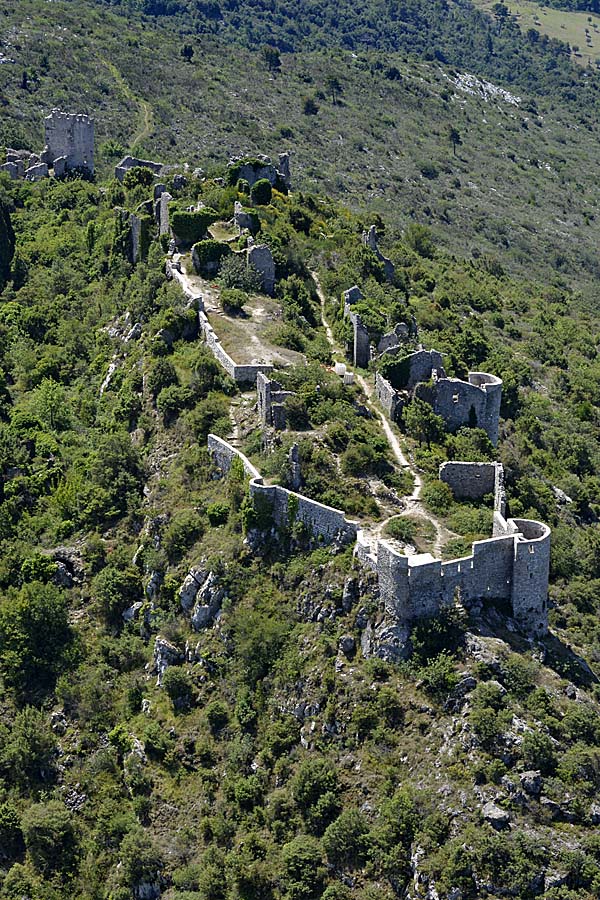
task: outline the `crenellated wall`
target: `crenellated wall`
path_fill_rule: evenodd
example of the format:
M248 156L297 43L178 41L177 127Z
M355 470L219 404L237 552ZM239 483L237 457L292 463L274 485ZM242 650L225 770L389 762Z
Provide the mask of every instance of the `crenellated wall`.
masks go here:
M504 521L504 532L486 540L473 542L471 556L443 562L427 553L407 557L386 540L378 540L375 548L367 546L362 532L358 534L357 557L377 572L381 597L387 613L404 625L422 618L434 617L445 607L452 605L458 595L463 603L486 600L509 604L516 621L527 634L539 637L548 632L547 604L550 550L550 529L542 523L522 519L514 520Z

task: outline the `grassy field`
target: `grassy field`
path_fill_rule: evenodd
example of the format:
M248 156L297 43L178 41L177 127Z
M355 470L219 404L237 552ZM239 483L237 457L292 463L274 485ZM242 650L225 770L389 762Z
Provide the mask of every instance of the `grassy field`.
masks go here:
M544 6L529 0L508 0L505 4L516 18L522 30L534 29L540 33L567 43L571 46L571 57L574 63L585 66L600 64L600 15L586 12L571 12ZM486 12L492 12L496 0L474 0L475 5Z

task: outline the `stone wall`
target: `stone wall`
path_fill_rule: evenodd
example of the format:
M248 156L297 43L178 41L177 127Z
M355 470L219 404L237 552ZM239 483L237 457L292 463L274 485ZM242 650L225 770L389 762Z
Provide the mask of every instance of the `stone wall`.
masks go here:
M246 456L227 442L213 434L209 434L207 442L208 449L215 462L221 471L226 474L229 472L233 459L238 458L242 463L245 472L248 477L258 482L262 481L260 474Z
M397 421L401 414L403 403L400 395L384 377L377 372L375 382L377 399L391 421Z
M253 266L260 275L262 290L269 295L273 294L275 283L275 263L270 249L266 244L258 245L253 243L248 246L247 255L248 264Z
M94 173L94 122L89 116L82 114L70 114L54 108L50 115L45 118L45 138L46 146L42 155L42 161L54 167L56 175L57 163L60 159L59 168L61 172L79 168Z
M178 264L168 260L166 266L167 277L175 279L180 285L185 295L197 305L199 310L198 314L199 328L207 346L217 361L232 378L239 384L255 384L259 373L270 373L273 369L272 364L259 364L241 365L236 363L224 349L217 334L212 327L204 310L203 300L190 291L188 283L180 269Z
M295 521L302 522L311 533L328 543L334 540L339 540L344 543L351 543L356 539L357 523L346 519L343 511L325 505L299 494L277 485L265 485L253 480L250 485L251 497L261 496L267 499L273 511L273 520L277 526L287 528L292 527Z
M272 510L274 524L280 527L290 528L296 520L302 522L313 535L321 538L327 543L338 540L344 543L350 543L356 539L357 523L346 519L343 511L327 506L302 495L277 485L265 485L259 472L245 456L225 441L210 433L208 437L208 449L220 469L226 474L230 469L232 461L235 457L240 459L246 473L250 478L250 495L253 499L259 496L267 500Z
M205 313L200 309L199 314L199 326L207 346L215 358L232 378L239 384L255 384L258 373L268 373L273 370L273 366L268 364L260 364L242 365L236 364L223 348L218 336L212 327Z
M547 600L549 575L550 529L542 523L520 519L504 521L504 532L486 540L473 542L471 556L445 562L435 559L429 554L405 556L386 541L378 540L375 553L362 542L358 556L377 571L381 597L387 613L405 626L419 619L435 616L445 607L453 604L458 593L462 602L491 601L509 603L515 620L527 634L539 637L547 632Z
M411 354L408 358L408 364L409 368L408 372L407 381L402 387L410 391L414 389L417 384L429 381L435 374L437 378L445 378L445 372L441 353L435 350L427 350L421 349Z
M263 373L259 373L256 378L258 414L263 426L272 427L278 430L286 430L286 402L288 398L295 396L294 392L285 391L279 382L267 378Z
M371 353L369 333L367 328L363 324L360 315L350 310L349 316L353 326L353 364L358 367L367 368L371 358Z
M502 381L497 377L484 373L470 373L468 382L453 378L440 378L436 381L433 392L433 403L434 411L443 418L449 431L455 431L464 425L481 428L486 431L492 443L496 446L498 439L499 420L502 386Z
M163 168L163 164L154 161L141 159L126 155L114 169L115 178L121 182L123 181L124 176L128 170L134 167L142 167L150 169L155 174L160 174Z
M501 464L493 462L487 463L450 461L439 465L439 479L450 486L454 496L458 499L478 499L488 494L494 494L497 483L497 468L503 469Z

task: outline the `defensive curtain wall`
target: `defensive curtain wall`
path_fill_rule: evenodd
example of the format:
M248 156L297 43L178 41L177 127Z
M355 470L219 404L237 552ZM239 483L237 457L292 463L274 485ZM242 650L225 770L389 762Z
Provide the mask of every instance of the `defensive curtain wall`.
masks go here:
M375 549L358 528L358 524L346 518L343 511L332 508L278 485L265 485L259 472L245 456L221 438L211 434L208 439L208 448L218 468L227 474L235 457L239 458L250 481L250 495L256 504L259 497L267 501L275 526L290 527L297 521L302 522L311 533L328 543L337 540L348 543L356 540L355 554L360 561L377 572L381 596L387 610L397 621L407 624L417 619L438 615L443 608L452 605L458 595L462 602L491 601L509 604L516 621L527 634L538 637L547 633L547 603L550 550L550 528L534 520L505 518L505 500L502 465L495 463L473 463L451 462L440 466L440 479L449 484L455 496L474 499L494 492L494 527L491 539L473 542L470 556L443 562L426 553L407 556L387 540L377 540ZM200 308L200 327L214 356L236 381L256 382L258 374L273 370L271 366L239 366L225 353L204 312ZM471 373L470 386L485 393L489 384L499 413L501 380L483 373ZM412 376L416 379L438 362L436 351L419 351ZM168 262L171 276L177 279L188 297L191 291L181 273ZM269 380L261 377L259 387L264 390ZM381 382L379 378L378 395L381 402Z
M457 497L477 498L494 491L494 518L493 535L490 539L474 542L470 556L444 562L434 559L429 553L406 556L390 542L379 539L374 550L362 532L358 532L356 554L362 562L377 572L381 597L389 614L406 625L420 618L434 616L444 608L453 604L458 592L461 602L490 601L509 604L514 618L527 634L537 637L544 636L548 627L547 604L550 553L550 529L544 524L533 520L505 518L505 499L502 466L498 463L487 464L455 462L442 464L439 478L449 484Z
M210 434L208 438L208 449L216 464L223 473L229 472L234 458L238 458L242 463L245 473L250 479L250 496L255 500L260 497L265 499L271 509L274 524L280 527L290 527L297 521L302 522L313 535L321 538L328 543L338 539L343 543L350 543L356 540L358 524L345 518L344 512L325 505L278 485L264 485L263 480L258 471L247 458L235 448L217 436Z
M194 301L198 308L199 327L207 346L215 358L230 376L239 384L255 384L258 373L268 373L273 370L273 366L269 364L238 365L224 349L217 334L212 327L204 310L202 297L194 294L183 274L178 267L168 260L166 266L167 276L176 280L188 298Z

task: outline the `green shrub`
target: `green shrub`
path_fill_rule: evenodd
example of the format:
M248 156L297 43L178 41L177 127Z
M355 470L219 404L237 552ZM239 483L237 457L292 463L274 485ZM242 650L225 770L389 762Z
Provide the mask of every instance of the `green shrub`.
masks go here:
M315 838L300 834L288 843L283 845L281 852L286 893L290 900L310 900L321 896L325 873L323 863L321 846Z
M428 509L437 514L444 514L451 508L454 502L453 494L449 485L444 482L437 480L428 483L424 486L421 495L422 500Z
M390 537L404 543L413 543L416 531L416 523L408 518L395 518L388 522L385 528L385 533Z
M271 202L272 196L272 187L268 179L259 179L252 185L250 193L252 202L258 205L267 205Z
M454 658L447 651L442 651L419 670L419 675L426 692L433 697L440 700L444 698L451 692L458 682L458 675L456 671Z
M170 217L170 224L174 233L183 243L191 245L203 240L209 226L219 219L219 214L214 210L206 207L198 211L191 212L178 210L172 213Z
M230 509L228 504L220 502L215 502L208 505L206 509L206 513L210 524L213 527L217 527L226 523L229 515Z
M124 173L122 184L124 188L129 191L134 189L139 186L145 187L149 187L152 183L154 179L154 174L151 169L143 166L134 166Z
M244 305L248 302L248 296L246 292L236 288L226 288L221 291L220 300L224 310L231 313L238 313L242 310Z
M549 736L540 732L532 732L524 735L521 747L521 754L525 767L529 769L538 769L544 774L552 774L556 765L556 757L553 742Z
M229 721L229 711L227 706L221 700L214 700L206 706L205 713L211 732L215 735L219 734L227 725Z
M34 804L25 810L22 817L22 829L27 852L36 870L44 876L57 871L68 873L74 866L76 857L77 843L71 812L59 800L52 800L47 803Z
M24 840L21 825L21 820L18 812L15 806L9 802L5 802L0 805L0 859L4 862L13 860L24 852Z
M175 710L183 710L187 709L191 706L193 697L193 692L191 680L187 671L181 667L173 666L169 666L162 675L161 683L164 690L171 701Z
M341 813L339 817L328 826L323 836L322 842L329 861L334 865L339 865L351 868L360 868L365 861L368 847L368 827L362 814L356 809L347 809Z
M262 278L255 268L247 263L245 255L236 255L232 254L223 259L219 271L219 282L223 288L236 288L249 293L254 293L261 290L262 282Z
M214 275L218 270L224 259L230 256L232 252L229 245L212 239L202 240L194 244L192 248L192 260L196 272L202 275Z

